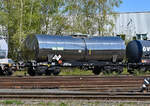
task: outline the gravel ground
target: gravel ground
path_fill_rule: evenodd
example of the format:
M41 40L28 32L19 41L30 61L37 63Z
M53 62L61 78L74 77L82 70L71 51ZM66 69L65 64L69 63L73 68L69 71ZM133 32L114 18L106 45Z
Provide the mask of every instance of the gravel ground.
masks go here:
M95 101L91 100L93 101L89 100L37 100L33 99L35 100L29 99L31 100L0 100L0 106L3 105L8 105L12 106L17 105L17 106L21 105L26 106L150 106L150 102L138 101L122 101L124 102L118 101L97 101L97 100Z
M43 99L38 100L34 99L20 99L14 100L16 99L9 100L5 99L1 99L0 102L0 106L6 105L15 106L13 105L34 106L150 106L150 101L112 101L108 100L110 101L94 100L47 100L45 99L41 100ZM55 89L49 89L51 90L47 89L44 90L40 89L41 90L37 89L32 90L34 89L0 89L0 92L5 92L10 93L14 91L17 92L29 92L27 93L32 92L60 92L58 93L65 92L73 92L71 91L66 91Z

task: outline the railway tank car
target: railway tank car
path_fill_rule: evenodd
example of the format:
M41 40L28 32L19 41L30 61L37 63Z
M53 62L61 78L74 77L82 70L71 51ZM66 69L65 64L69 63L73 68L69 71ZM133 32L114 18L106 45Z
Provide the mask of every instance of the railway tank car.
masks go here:
M12 74L12 70L11 72L9 64L4 61L5 60L7 59L8 53L8 46L6 40L0 37L0 73L1 77L3 75L11 75Z
M60 71L60 67L85 67L94 71L92 72L97 75L102 71L109 72L111 71L122 72L123 68L122 61L124 59L125 55L125 44L123 40L121 38L117 37L91 37L93 36L86 37L78 36L80 37L72 36L67 36L47 35L35 34L33 35L29 35L26 39L24 43L25 43L25 47L28 52L29 50L28 54L32 55L32 59L36 61L33 62L29 61L28 66L28 73L33 76L35 75L39 75L43 74L50 75L53 73L54 75L58 75ZM47 65L44 64L46 63Z
M2 58L6 58L8 54L8 46L6 42L3 38L0 38L0 60Z
M126 56L128 60L128 71L131 73L133 73L134 69L138 69L137 70L145 72L145 71L150 70L150 41L148 40L132 40L134 41L130 41L127 46L126 49Z

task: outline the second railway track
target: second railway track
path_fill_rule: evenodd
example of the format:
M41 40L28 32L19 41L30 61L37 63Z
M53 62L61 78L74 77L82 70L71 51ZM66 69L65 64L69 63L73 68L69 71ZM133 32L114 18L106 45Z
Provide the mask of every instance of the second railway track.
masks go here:
M145 101L150 100L150 93L144 94L143 93L123 92L124 93L120 92L90 92L72 91L65 91L53 89L52 90L46 89L44 91L42 90L36 90L30 89L26 90L22 89L20 90L4 89L6 90L1 89L0 92L0 98L11 99L13 98L18 99L68 99L74 99L91 100L132 100Z

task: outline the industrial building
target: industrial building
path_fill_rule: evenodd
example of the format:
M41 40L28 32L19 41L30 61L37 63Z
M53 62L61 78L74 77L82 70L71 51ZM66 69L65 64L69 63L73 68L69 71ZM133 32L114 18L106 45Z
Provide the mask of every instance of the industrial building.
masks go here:
M150 39L150 12L126 12L124 13L117 13L117 15L115 19L114 20L115 27L114 27L113 31L114 35L125 35L126 37L126 39L132 39L133 37L137 39Z

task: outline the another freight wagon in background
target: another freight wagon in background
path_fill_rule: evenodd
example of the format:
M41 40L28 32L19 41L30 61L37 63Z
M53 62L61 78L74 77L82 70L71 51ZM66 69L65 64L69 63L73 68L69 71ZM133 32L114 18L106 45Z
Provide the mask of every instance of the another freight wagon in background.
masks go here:
M7 55L8 57L8 45L5 39L4 39L0 37L0 75L12 75L12 65L14 64L13 60L9 59L8 59Z
M150 71L150 41L148 40L132 40L134 41L130 41L127 46L126 49L126 55L128 62L128 72L132 73L131 74L133 73L135 69L141 72L143 72Z

